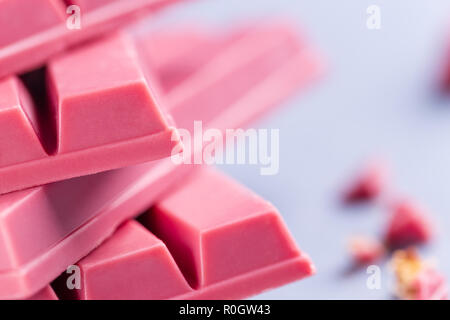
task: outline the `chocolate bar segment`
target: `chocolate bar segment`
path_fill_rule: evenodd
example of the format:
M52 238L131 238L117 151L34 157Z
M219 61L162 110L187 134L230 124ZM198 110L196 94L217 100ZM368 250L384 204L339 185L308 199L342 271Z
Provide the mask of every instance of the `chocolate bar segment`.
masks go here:
M139 137L159 132L165 130L167 125L141 68L135 48L130 39L124 36L117 36L96 44L91 45L54 60L49 65L49 84L53 107L58 119L58 127L59 153L64 153Z
M190 283L197 289L271 265L294 258L300 254L294 242L290 237L277 211L273 206L244 187L215 170L202 170L196 174L178 190L172 192L154 206L152 210L142 218L143 223L159 237L164 241L182 267Z
M66 20L64 3L60 0L2 0L0 3L0 30L2 30L0 37L0 49L6 46L30 36L43 32L59 24L62 24Z
M28 300L59 300L55 293L53 289L50 285L48 285L43 289L33 296L27 299Z
M226 106L233 102L234 97L245 93L246 89L259 82L278 69L283 62L289 61L301 52L303 43L291 29L283 25L263 26L259 28L245 28L234 33L225 39L226 43L232 43L216 55L187 81L176 87L167 96L167 101L176 108L189 108L191 112L196 113L195 109L200 107L199 103L193 103L194 99L198 101L207 100L209 95L216 97L207 112L203 114L202 121L207 121ZM200 95L191 90L192 84L204 83L207 88ZM175 119L180 127L191 129L193 122L185 119ZM236 63L243 67L236 67Z
M101 246L76 264L81 270L83 288L79 289L67 289L67 275L63 274L53 285L60 294L63 299L92 300L139 299L165 299L188 292L190 288L165 245L157 238L135 221L129 221L120 227L111 238L106 241Z
M158 10L178 0L89 0L85 1L57 0L0 0L0 28L3 32L0 36L0 78L30 71L43 65L52 57L73 46L93 38L108 34L118 28L134 21L142 15ZM82 8L71 6L78 3Z
M110 170L163 158L170 156L176 146L180 151L180 140L169 115L164 112L153 91L152 84L147 80L136 49L131 41L127 36L119 34L95 43L88 44L51 61L47 68L22 76L37 103L32 103L30 96L19 82L13 79L5 82L1 89L6 95L0 109L5 124L1 128L4 132L0 140L0 194L24 189L48 183ZM47 96L42 92L48 87Z
M87 12L112 3L121 1L124 2L124 0L65 0L67 4L72 5L77 5L81 8L81 12Z
M120 223L137 215L150 207L160 195L194 169L190 165L177 166L169 159L60 182L24 191L0 196L0 226L4 231L0 235L4 237L0 242L0 273L0 297L5 298L27 297L51 281L69 265L79 260L114 232ZM225 129L245 125L277 106L281 101L316 78L321 69L317 55L311 49L295 51L292 57L273 66L266 77L245 82L246 92L233 92L227 99L228 103L212 109L225 92L217 96L216 90L211 90L211 82L225 89L234 79L232 75L250 65L252 60L245 54L236 54L245 46L245 42L232 41L226 43L216 54L192 72L191 76L180 84L191 90L183 90L197 106L167 106L176 120L184 120L188 125L197 120L202 120L205 128ZM190 67L198 54L195 50L189 49L172 63L182 65L184 60ZM205 74L204 67L221 72L224 77L220 82L217 73L200 82L193 76L198 72ZM274 56L279 56L279 50L285 50L283 46L268 47L263 43L251 42L263 53L267 50ZM224 67L221 62L228 57L237 56L234 64ZM266 59L261 59L259 67L264 68ZM191 99L196 91L199 99ZM216 60L213 66L206 62ZM205 89L211 95L203 95ZM2 246L13 250L1 250ZM217 55L224 56L215 60Z
M117 230L113 236L77 264L81 271L83 287L74 290L66 285L68 277L64 272L53 285L61 298L76 299L241 299L271 288L312 275L315 269L309 258L298 249L274 207L237 183L211 169L204 169L156 204L154 208L139 219L150 231L146 230L135 221L128 222Z
M1 130L0 141L0 168L13 164L44 158L47 156L40 139L41 138L39 120L39 116L30 96L19 79L13 77L0 80L0 126Z
M173 89L180 85L192 75L201 70L205 67L205 62L211 62L222 51L229 47L236 49L237 40L243 37L247 34L247 30L238 29L224 34L215 35L202 29L188 25L186 26L180 26L168 30L164 28L155 32L137 32L136 37L136 41L145 62L148 68L155 71L159 76L159 80L164 94L169 93Z

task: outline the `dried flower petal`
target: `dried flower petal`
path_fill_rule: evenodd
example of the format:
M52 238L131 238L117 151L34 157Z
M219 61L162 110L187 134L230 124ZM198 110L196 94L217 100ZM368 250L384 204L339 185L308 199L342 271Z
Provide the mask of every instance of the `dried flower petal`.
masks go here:
M378 162L369 164L356 178L347 190L344 195L345 199L344 200L349 203L370 200L378 196L381 192L384 186L385 182L385 167Z
M388 224L385 239L387 246L394 248L400 248L415 244L427 243L433 237L433 229L431 221L427 213L416 205L409 201L403 201L398 203L394 206L391 218Z
M384 255L385 251L383 244L379 241L375 239L365 236L355 236L350 239L349 244L349 251L352 256L355 263L361 265L370 264L380 259Z
M393 267L396 279L396 294L400 299L417 300L426 300L445 299L447 298L448 288L444 276L440 273L430 264L420 258L417 252L413 247L406 250L397 250L393 255L391 262L391 266Z

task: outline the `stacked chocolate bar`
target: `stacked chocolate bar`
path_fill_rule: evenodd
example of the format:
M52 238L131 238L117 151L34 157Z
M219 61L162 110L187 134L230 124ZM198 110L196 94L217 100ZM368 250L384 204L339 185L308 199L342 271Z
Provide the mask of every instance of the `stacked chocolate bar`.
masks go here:
M189 27L149 31L137 28L118 28L147 12L159 9L169 1L147 0L39 0L39 7L34 0L5 0L0 2L0 141L0 299L241 299L310 275L314 273L312 262L296 245L276 209L268 202L214 169L188 161L180 163L173 159L180 153L194 159L212 144L203 141L191 148L183 146L179 131L194 133L194 122L201 121L203 128L220 132L246 126L278 105L285 99L311 83L321 73L321 64L315 51L286 24L256 24L225 32L211 32ZM81 29L68 29L65 19L81 11ZM17 24L18 15L20 21L27 20L28 24Z

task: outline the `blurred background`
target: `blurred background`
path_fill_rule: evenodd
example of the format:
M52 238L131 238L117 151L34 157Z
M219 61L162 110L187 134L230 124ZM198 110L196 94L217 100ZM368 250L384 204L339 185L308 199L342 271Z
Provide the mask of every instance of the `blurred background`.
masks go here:
M284 19L292 21L322 53L327 62L327 73L319 82L290 101L277 113L265 118L259 128L280 128L280 172L274 176L261 176L257 166L221 166L222 169L273 203L280 210L299 246L311 256L319 272L313 277L260 295L256 299L388 299L392 297L391 275L382 261L382 285L380 290L369 290L366 285L367 276L365 268L349 272L350 261L346 243L349 236L356 234L378 236L383 230L388 209L380 205L343 206L341 201L342 189L352 177L353 173L373 158L382 159L389 167L390 186L400 195L412 198L428 210L439 227L437 238L422 250L423 256L436 258L440 268L450 280L450 252L447 246L450 241L450 95L446 97L439 92L439 75L444 65L446 49L450 46L450 0L425 1L421 0L359 0L325 1L260 0L256 1L226 0L196 0L182 3L167 10L157 19L157 24L172 24L192 22L196 25L232 26L248 20ZM365 24L369 16L366 11L370 5L378 5L381 11L381 30L369 30Z

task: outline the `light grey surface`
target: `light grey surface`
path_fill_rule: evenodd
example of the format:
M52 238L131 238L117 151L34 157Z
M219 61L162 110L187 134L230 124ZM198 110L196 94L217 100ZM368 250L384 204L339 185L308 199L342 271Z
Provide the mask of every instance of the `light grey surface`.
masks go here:
M442 99L435 94L436 73L442 60L450 23L450 0L379 0L375 1L355 0L276 1L204 0L182 5L168 11L163 18L173 22L192 21L229 25L251 18L288 17L302 27L314 44L321 49L328 61L329 68L327 76L311 90L289 102L281 112L259 124L260 128L280 128L281 141L280 174L273 176L259 176L257 167L245 166L227 166L221 168L276 205L280 210L300 247L314 259L318 272L314 277L268 292L257 297L266 299L382 299L390 297L388 272L383 268L381 290L367 290L365 270L353 273L346 272L348 264L346 240L349 235L357 233L376 235L382 231L387 212L383 206L365 206L349 209L339 203L339 190L348 180L350 174L372 156L382 157L390 166L392 186L399 194L412 197L429 209L439 226L438 238L423 254L438 257L440 267L450 279L450 232L450 104L450 99ZM368 30L366 26L366 9L371 3L381 7L381 30Z

